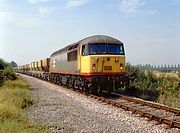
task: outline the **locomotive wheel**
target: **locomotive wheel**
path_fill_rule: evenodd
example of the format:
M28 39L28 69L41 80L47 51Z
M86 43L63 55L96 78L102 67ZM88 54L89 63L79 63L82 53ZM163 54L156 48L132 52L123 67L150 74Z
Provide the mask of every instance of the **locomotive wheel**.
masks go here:
M63 76L59 75L59 85L62 85L62 77Z
M85 92L87 96L90 92L90 88L89 90L88 86L85 86Z
M55 78L55 84L58 84L58 75L56 75Z
M67 81L66 80L66 85L69 90L70 86L70 76L66 77Z
M72 87L74 91L75 89L75 84L76 78L74 78L73 80Z
M101 94L102 93L102 89L100 84L98 85L97 86L97 94Z
M87 96L90 92L90 87L89 89L88 84L84 79L84 91L86 94Z
M94 90L93 92L94 89L93 85L90 85L89 89L89 93L93 94Z

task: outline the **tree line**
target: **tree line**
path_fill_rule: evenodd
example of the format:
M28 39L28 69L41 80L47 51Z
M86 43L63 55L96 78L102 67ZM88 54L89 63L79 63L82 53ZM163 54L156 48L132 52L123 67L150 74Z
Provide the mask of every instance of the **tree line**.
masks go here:
M138 68L142 70L157 70L163 72L180 71L180 64L173 64L169 65L171 64L158 65L144 64L140 64L136 66L138 67Z

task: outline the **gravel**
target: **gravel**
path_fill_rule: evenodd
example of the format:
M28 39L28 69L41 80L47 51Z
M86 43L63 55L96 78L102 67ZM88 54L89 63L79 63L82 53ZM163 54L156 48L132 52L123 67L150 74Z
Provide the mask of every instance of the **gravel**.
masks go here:
M26 109L27 115L31 122L38 124L46 125L49 129L50 132L57 133L71 132L76 133L88 133L94 132L113 133L117 132L122 133L132 133L130 132L145 133L149 132L158 133L179 133L180 131L179 129L173 128L170 129L168 126L163 124L159 125L152 121L148 121L148 119L140 117L139 115L131 114L131 112L120 109L104 103L99 102L84 95L73 91L73 90L69 89L40 80L35 78L24 75L21 75L24 79L28 81L31 87L32 93L32 97L35 102L32 106Z

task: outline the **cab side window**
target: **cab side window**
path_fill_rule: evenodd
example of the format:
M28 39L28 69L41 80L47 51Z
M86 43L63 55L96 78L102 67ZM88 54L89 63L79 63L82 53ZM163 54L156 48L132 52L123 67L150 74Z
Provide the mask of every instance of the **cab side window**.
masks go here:
M85 46L86 45L82 46L82 56L85 56Z
M88 45L83 45L82 48L82 56L87 56L88 54Z

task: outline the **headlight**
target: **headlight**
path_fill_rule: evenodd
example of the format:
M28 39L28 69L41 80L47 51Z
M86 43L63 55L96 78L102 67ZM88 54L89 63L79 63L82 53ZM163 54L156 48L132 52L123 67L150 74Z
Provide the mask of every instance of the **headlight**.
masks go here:
M120 70L123 70L123 64L121 62L120 66Z
M94 70L96 70L96 65L94 63L92 66L93 71Z

